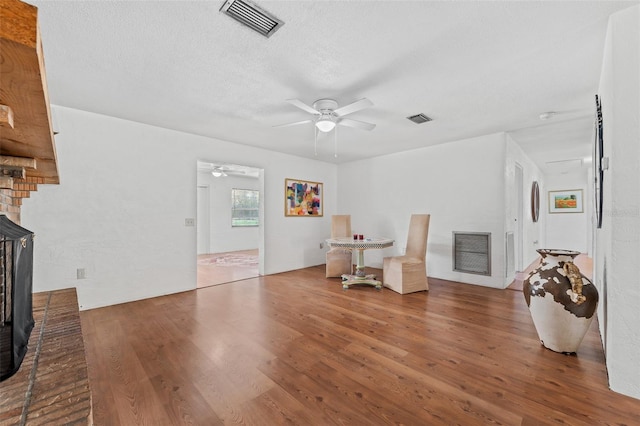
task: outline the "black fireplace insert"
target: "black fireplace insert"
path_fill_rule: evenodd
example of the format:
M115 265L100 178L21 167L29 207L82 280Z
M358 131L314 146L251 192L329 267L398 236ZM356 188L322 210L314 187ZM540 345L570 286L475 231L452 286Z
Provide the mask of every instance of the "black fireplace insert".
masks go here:
M34 325L32 302L33 253L33 245L34 233L14 223L4 215L0 215L0 381L7 379L17 372L27 351L28 340Z

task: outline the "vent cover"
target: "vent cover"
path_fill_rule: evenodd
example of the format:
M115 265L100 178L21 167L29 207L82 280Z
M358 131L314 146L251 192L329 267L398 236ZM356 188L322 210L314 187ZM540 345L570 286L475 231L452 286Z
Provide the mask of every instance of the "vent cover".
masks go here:
M506 263L505 261L506 266L505 277L512 277L515 273L515 253L514 232L507 232L505 237Z
M420 124L428 122L433 120L431 118L422 113L418 114L407 117L409 120L417 124Z
M491 252L490 247L491 233L471 233L453 232L453 270L456 271L491 276Z
M547 172L554 173L565 174L571 171L580 169L583 165L583 159L569 159L567 160L549 161L545 163L546 169Z
M285 23L247 0L226 0L220 10L238 21L268 38Z

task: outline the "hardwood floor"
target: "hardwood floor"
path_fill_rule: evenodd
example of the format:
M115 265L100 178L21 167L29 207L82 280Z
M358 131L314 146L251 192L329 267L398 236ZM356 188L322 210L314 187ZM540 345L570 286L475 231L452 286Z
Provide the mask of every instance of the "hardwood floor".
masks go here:
M324 279L324 266L320 266L89 311L81 313L94 406L95 425L210 425L233 424L258 425L373 425L394 424L417 425L547 425L635 425L640 424L640 401L610 391L596 321L592 326L575 357L551 352L540 344L521 293L430 279L430 291L404 295L368 287L354 287L343 291L339 279Z

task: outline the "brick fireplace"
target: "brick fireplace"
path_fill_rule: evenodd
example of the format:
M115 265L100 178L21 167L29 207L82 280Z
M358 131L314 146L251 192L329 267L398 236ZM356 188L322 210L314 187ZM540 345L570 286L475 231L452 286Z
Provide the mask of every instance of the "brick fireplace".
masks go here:
M20 215L23 198L29 198L32 191L37 191L38 184L44 183L44 179L40 177L26 176L24 168L17 168L0 165L0 214L4 214L12 221L18 224L22 223ZM0 156L0 163L7 160L7 156Z
M0 381L6 380L18 371L27 352L31 332L34 326L32 295L33 267L33 233L9 220L6 215L0 215Z
M10 228L21 229L21 208L23 199L27 198L42 184L60 184L44 63L44 54L38 22L38 8L19 0L1 0L0 5L0 136L0 214L4 222L2 232ZM34 327L27 343L19 343L19 356L25 356L19 369L12 365L4 372L0 395L0 424L91 424L91 401L82 333L75 289L69 289L32 293L32 289L20 286L21 291L28 295L26 320L27 328ZM28 256L8 262L2 272L5 278L3 289L14 288L3 296L1 303L10 307L4 312L2 318L13 324L15 295L18 284L14 268ZM8 259L17 251L23 254L23 236L19 237L17 250L11 236L5 235L2 256ZM15 361L13 346L7 358L2 350L0 363ZM56 283L46 282L45 287L55 287ZM33 244L27 235L25 245ZM6 348L4 338L1 349ZM10 274L11 282L5 280Z

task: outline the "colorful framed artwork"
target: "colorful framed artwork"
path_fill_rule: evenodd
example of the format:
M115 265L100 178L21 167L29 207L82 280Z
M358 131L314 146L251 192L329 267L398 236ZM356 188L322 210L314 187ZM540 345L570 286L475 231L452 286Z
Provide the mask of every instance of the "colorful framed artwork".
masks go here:
M575 190L549 191L549 213L583 213L583 189L577 189Z
M285 216L289 217L294 216L319 217L323 217L323 183L315 182L287 178L285 181Z

